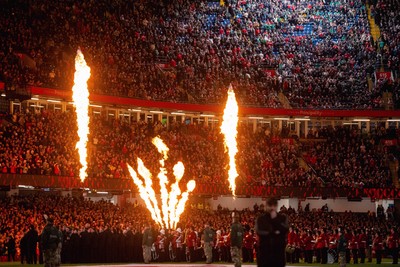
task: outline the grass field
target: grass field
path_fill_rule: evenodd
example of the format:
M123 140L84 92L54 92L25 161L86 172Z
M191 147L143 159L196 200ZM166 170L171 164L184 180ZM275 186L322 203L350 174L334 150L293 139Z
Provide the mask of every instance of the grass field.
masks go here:
M159 266L172 267L177 265L188 266L188 267L207 266L213 267L214 266L221 267L230 266L234 266L233 264L219 263L214 263L210 265L205 265L207 264L201 262L197 263L189 264L181 262L183 263L156 263L147 265L142 263L134 264L135 263L129 264L125 263L117 264L119 263L113 264L91 264L85 265L77 264L71 265L73 264L62 264L62 266L119 266L124 267L145 266L152 267ZM392 263L391 259L383 259L382 264L376 264L374 259L373 263L357 264L347 264L347 266L366 267L375 267L388 266L388 265L392 266L391 262ZM27 266L44 266L39 264L35 265L28 265L26 264L22 265L18 262L12 262L14 263L6 262L0 262L0 267L4 267ZM338 266L338 264L328 264L324 265L318 264L310 264L300 263L298 264L288 264L287 267L294 266L327 266L325 267L334 266ZM255 266L255 264L251 265L247 264L243 264L242 267L251 266ZM394 266L398 266L400 265L392 265Z

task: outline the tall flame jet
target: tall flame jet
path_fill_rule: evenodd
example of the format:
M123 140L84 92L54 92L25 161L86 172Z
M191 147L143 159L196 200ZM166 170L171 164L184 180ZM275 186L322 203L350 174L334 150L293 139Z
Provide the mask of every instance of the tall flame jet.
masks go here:
M173 174L175 178L175 182L170 187L170 192L167 188L170 182L167 176L167 171L165 167L165 162L168 158L168 153L169 149L160 137L156 137L151 141L157 148L159 153L163 155L163 157L160 161L160 170L157 176L160 184L161 204L161 209L159 204L153 186L153 180L151 172L145 167L143 161L138 157L138 173L144 180L140 179L136 171L128 164L128 169L133 180L139 190L139 194L144 201L147 208L150 212L152 218L160 227L168 229L175 229L183 212L190 193L194 190L196 185L194 180L190 180L187 184L187 190L182 193L180 188L179 183L183 176L184 172L184 166L182 162L176 163L173 168Z
M87 175L87 146L89 131L89 114L88 110L89 104L89 93L88 89L87 82L90 77L90 68L87 64L81 51L78 48L77 53L75 60L75 67L74 84L72 88L73 93L72 97L74 102L75 109L77 117L78 131L78 135L79 139L76 145L76 147L78 150L81 166L79 175L82 182L84 181Z
M229 157L228 178L231 191L235 197L236 185L235 181L238 176L236 165L235 157L238 151L236 138L237 136L238 114L238 103L237 103L234 91L230 84L228 91L228 96L223 116L223 121L221 127L221 132L224 136L224 143L225 149L228 153Z

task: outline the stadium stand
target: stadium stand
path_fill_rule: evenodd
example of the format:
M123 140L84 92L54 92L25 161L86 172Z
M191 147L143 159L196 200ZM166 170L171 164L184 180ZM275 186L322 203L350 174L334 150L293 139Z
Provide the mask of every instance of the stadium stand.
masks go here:
M341 127L320 129L319 133L310 134L309 138L319 137L323 141L302 143L288 137L288 128L283 128L280 132L265 126L254 133L252 128L244 124L239 127L238 152L239 185L253 185L295 187L323 186L345 188L389 188L393 186L389 163L389 159L397 150L381 150L381 140L386 139L386 134L380 132L365 138L360 130ZM218 128L213 128L197 124L174 123L167 128L161 123L146 123L142 121L129 123L122 120L110 120L100 116L93 119L90 126L89 163L88 176L94 178L130 179L126 163L135 164L137 156L141 158L153 173L158 173L160 156L151 142L151 138L158 135L164 140L170 149L169 159L166 166L170 170L176 162L183 161L187 171L185 177L195 180L200 183L226 185L227 177L223 167L229 160L224 152L223 137ZM57 175L77 178L80 166L75 145L78 136L71 125L75 125L75 114L68 112L61 113L44 110L40 113L28 113L14 114L11 122L1 128L0 146L1 150L1 170L3 174ZM299 166L302 157L309 165Z
M394 14L392 19L381 18L378 24L382 24L382 43L391 42L383 54L377 49L371 37L365 2L357 0L345 5L338 1L300 1L273 2L259 1L240 1L222 6L206 1L180 1L179 5L166 1L154 1L127 3L120 1L93 3L89 1L78 2L66 1L49 4L42 2L6 1L4 5L6 17L0 22L0 30L5 39L1 46L1 78L9 86L37 85L65 89L71 88L74 52L80 46L92 68L91 91L96 93L148 99L205 103L219 103L224 100L224 90L231 82L238 90L240 104L279 108L282 104L278 96L282 91L293 107L312 108L367 109L383 108L381 87L369 88L367 82L374 72L376 63L380 58L390 67L396 80L398 73L398 40L389 36L395 36L398 23ZM379 4L374 13L379 15L385 4Z
M1 2L3 15L0 21L0 79L5 85L5 92L11 92L21 100L28 99L30 86L69 90L72 86L76 48L80 47L92 69L89 87L91 93L106 96L118 96L150 100L206 104L223 103L228 84L233 83L241 106L277 108L364 110L400 108L399 68L400 56L400 25L399 4L397 0L254 1L157 1L86 0L44 1L5 0ZM398 193L398 147L382 145L387 138L398 141L400 135L381 126L367 133L356 127L325 127L311 131L301 140L285 127L278 131L267 125L255 129L244 123L239 126L238 188L249 188L280 189L297 188L307 196L312 196L314 190L332 191L332 197L340 190L368 195L371 199L392 197ZM24 238L32 226L40 233L46 223L43 214L50 214L63 232L62 263L142 262L141 236L144 224L150 220L149 212L134 203L120 207L105 201L96 202L68 196L29 195L0 197L0 259L10 261L14 252L19 261ZM219 129L195 123L189 124L174 122L167 127L160 122L126 121L94 116L90 126L89 162L88 177L130 182L126 162L135 165L138 156L154 174L158 172L159 155L149 141L154 135L160 135L171 149L166 166L169 170L176 161L184 161L186 172L183 182L193 178L211 194L220 188L227 188L227 175L223 168L228 163ZM75 118L72 112L54 112L43 108L39 113L28 110L13 114L1 115L0 142L0 172L4 176L66 177L76 181L80 166L75 146L77 140ZM328 232L326 242L335 241L337 228L345 228L352 243L366 230L370 256L379 249L373 236L381 237L386 251L391 251L393 235L389 230L399 231L398 216L392 208L365 213L294 210L291 206L280 211L286 213L297 236L298 255L289 261L305 260L306 250L311 250L318 263L321 259L320 250L306 242L321 240L321 233ZM199 210L192 206L183 214L179 229L184 233L193 226L199 238L206 221L222 233L215 249L216 261L230 261L226 243L231 211L224 209L213 211L208 207ZM175 252L174 237L182 233L170 231L167 235L163 249L159 241L154 243L153 261L187 261ZM241 220L249 234L259 213L264 210L241 210ZM196 242L198 260L202 260L200 238ZM154 234L157 240L164 239L157 227ZM172 250L164 251L170 242ZM252 253L255 244L249 245Z

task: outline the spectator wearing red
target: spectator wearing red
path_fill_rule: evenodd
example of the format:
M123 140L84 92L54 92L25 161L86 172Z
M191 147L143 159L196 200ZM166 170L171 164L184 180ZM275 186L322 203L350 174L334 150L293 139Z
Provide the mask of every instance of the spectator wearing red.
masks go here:
M196 257L195 254L195 250L197 246L197 236L193 229L193 226L189 226L189 227L186 233L185 242L187 253L188 257L189 255L189 260L190 262L194 262Z

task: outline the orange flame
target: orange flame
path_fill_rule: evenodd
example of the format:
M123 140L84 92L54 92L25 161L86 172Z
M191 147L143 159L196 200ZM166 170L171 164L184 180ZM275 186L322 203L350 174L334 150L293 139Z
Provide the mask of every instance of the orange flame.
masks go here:
M160 225L162 225L161 213L158 207L156 196L152 186L151 172L145 167L142 160L138 157L138 167L140 175L144 178L145 182L144 186L141 179L137 175L134 169L128 164L128 169L131 176L134 182L138 187L141 198L143 199L151 214L152 219Z
M79 49L75 58L75 69L74 84L72 88L73 93L72 98L74 102L75 110L77 115L78 131L78 135L79 139L76 145L79 154L81 166L79 175L82 182L84 181L87 175L87 146L89 131L89 114L88 110L89 104L89 93L87 85L87 82L90 76L90 68L87 64L81 51Z
M224 134L224 143L225 149L228 153L229 157L228 178L231 191L235 197L236 184L235 183L236 177L238 177L238 173L236 167L235 157L238 151L236 138L237 136L238 114L238 104L236 100L234 92L231 85L228 90L228 97L224 111L223 117L223 121L221 127L221 133Z
M163 157L160 161L160 171L157 176L159 180L161 199L161 211L152 185L152 175L148 169L144 165L141 159L138 157L138 171L140 176L143 177L144 183L137 175L134 169L128 164L128 169L134 182L138 187L140 195L151 214L153 220L160 226L167 229L175 229L183 212L190 193L194 190L196 184L194 180L189 181L187 184L187 190L182 194L179 183L184 173L184 166L182 162L178 162L173 169L173 174L175 178L175 182L171 186L171 190L169 193L167 187L169 184L169 180L167 176L167 171L165 167L165 162L168 158L168 153L169 149L160 137L156 137L151 141L157 148L159 153L163 155Z
M166 186L167 186L169 181L166 175L167 171L164 166L165 166L165 160L169 157L167 156L169 149L165 144L162 139L158 138L160 137L157 137L153 138L152 142L157 148L159 153L163 154L163 158L160 161L160 171L158 175L160 186L162 209L164 225L168 226L170 225L169 221L170 217L169 214L168 201L169 195Z

